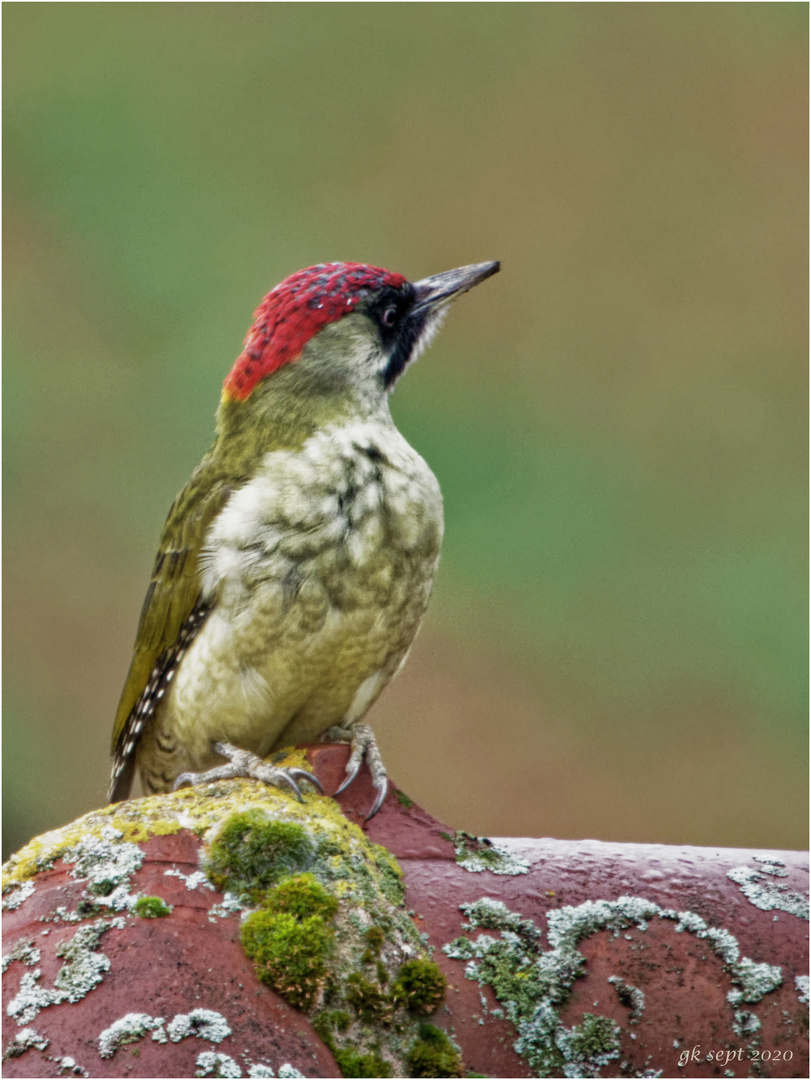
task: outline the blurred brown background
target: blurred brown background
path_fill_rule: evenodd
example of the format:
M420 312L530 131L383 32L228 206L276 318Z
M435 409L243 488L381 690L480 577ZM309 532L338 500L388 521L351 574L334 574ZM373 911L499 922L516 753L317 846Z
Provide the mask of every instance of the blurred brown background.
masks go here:
M448 530L436 595L408 668L371 713L393 780L445 822L474 832L777 847L806 847L806 666L807 6L803 4L20 4L4 6L5 112L5 773L5 851L105 800L109 733L160 528L171 500L210 441L219 391L261 295L290 272L319 260L364 260L418 277L470 262L501 258L503 272L456 306L436 343L396 391L393 415L443 483Z

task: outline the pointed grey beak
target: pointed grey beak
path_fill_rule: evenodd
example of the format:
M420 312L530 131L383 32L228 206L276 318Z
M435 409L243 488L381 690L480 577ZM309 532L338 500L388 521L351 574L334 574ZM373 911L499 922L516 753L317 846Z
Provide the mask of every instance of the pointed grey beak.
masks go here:
M499 260L462 267L428 277L414 283L416 297L412 313L435 311L500 270Z

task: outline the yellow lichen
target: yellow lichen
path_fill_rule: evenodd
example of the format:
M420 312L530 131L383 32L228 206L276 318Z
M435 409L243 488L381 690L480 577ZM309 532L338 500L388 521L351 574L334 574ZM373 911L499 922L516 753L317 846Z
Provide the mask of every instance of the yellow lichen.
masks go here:
M318 794L305 785L305 802L300 804L292 792L258 784L252 780L229 780L198 787L184 788L172 793L139 798L95 810L64 827L35 837L3 866L2 888L25 880L52 863L66 851L91 836L101 837L103 830L111 827L118 831L122 841L141 844L151 836L171 835L186 828L202 838L219 827L229 815L253 807L264 807L276 816L306 823L318 833L328 833L331 847L339 861L357 844L367 846L369 842L359 827L348 822L333 799ZM273 757L274 765L309 769L305 750L291 749Z
M163 836L177 833L181 827L180 823L176 821L164 821L146 822L124 821L118 817L114 817L110 823L122 833L121 837L123 841L139 844L145 842L150 835Z

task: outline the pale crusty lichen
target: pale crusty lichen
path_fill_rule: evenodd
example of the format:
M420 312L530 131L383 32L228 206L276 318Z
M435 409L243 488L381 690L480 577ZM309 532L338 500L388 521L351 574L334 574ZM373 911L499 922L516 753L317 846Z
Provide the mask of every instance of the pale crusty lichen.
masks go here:
M581 941L599 931L618 933L632 926L643 932L652 919L674 920L676 933L688 932L706 941L723 962L733 987L726 996L733 1009L744 1002L754 1004L783 983L782 969L741 956L737 940L728 930L712 927L697 913L665 909L643 897L623 896L614 901L599 900L555 909L547 913L549 950L543 948L541 931L534 923L509 910L504 903L486 897L460 907L469 920L464 928L470 933L442 947L450 958L466 961L465 977L491 987L519 1034L514 1046L536 1075L596 1076L604 1065L619 1055L619 1029L612 1019L586 1014L579 1027L567 1029L559 1017L577 979L585 974L586 960L578 947ZM644 994L616 977L610 979L631 1011L630 1023L638 1021L644 1008ZM739 1036L756 1031L760 1023L755 1013L748 1009L729 1016L730 1029ZM486 933L473 936L478 930L495 931L498 937Z
M37 967L32 971L26 971L21 977L18 992L9 1002L6 1009L8 1015L16 1020L18 1025L28 1025L35 1019L41 1010L63 1002L77 1002L101 982L110 965L109 959L98 947L102 935L114 926L123 927L123 919L119 917L112 920L98 920L82 925L71 938L64 941L58 946L56 952L64 961L56 976L52 988L41 984L42 970Z
M445 839L454 844L456 863L469 872L476 873L487 871L499 875L517 876L529 873L529 862L504 846L495 844L487 838L477 837L462 830L453 834L441 833Z
M756 907L764 911L779 910L808 921L809 917L809 904L808 897L789 890L785 886L769 879L774 877L781 878L789 875L780 859L755 857L756 861L761 864L759 868L752 868L745 865L736 866L727 872L727 877L737 884L746 898Z

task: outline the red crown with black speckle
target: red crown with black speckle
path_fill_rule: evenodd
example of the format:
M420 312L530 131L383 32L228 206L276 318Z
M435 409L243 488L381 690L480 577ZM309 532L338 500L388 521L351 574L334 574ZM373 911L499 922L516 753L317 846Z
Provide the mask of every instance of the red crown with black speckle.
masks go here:
M358 303L371 293L385 286L399 287L407 282L403 276L378 267L357 263L326 263L304 269L291 275L267 294L254 314L254 321L244 341L244 348L224 382L225 396L242 401L249 397L257 383L284 365L297 359L306 343L325 326L351 312Z

